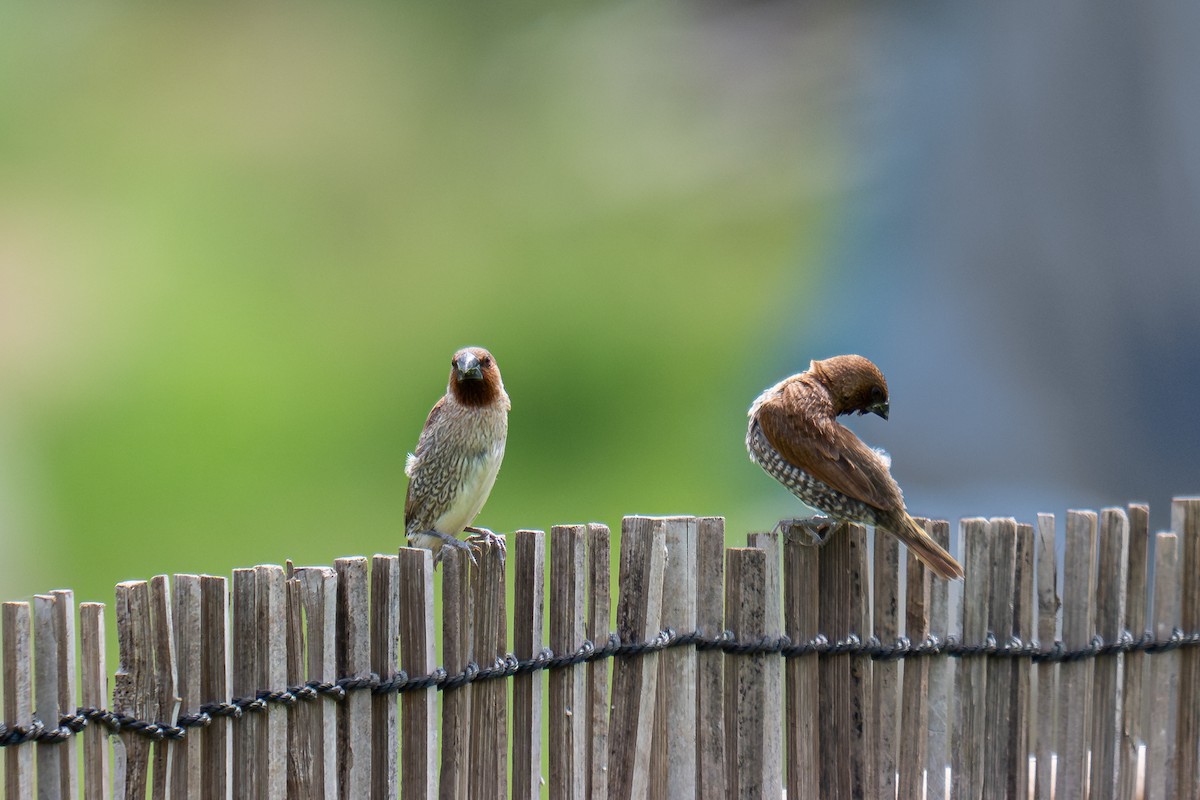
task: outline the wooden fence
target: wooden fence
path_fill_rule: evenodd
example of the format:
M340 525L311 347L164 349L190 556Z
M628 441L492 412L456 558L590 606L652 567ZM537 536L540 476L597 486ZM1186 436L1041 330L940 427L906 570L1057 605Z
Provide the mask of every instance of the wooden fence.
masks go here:
M497 550L484 550L476 568L452 554L441 568L441 608L435 608L435 572L427 551L338 559L333 567L258 566L223 577L179 575L118 584L114 606L121 662L110 695L105 664L105 606L75 602L68 590L3 605L3 767L6 798L37 797L338 798L751 798L920 798L1175 798L1200 798L1200 646L1200 543L1200 497L1173 503L1173 531L1150 535L1146 506L1067 513L1061 575L1056 520L965 519L958 530L966 581L954 585L933 578L888 535L871 540L860 526L844 528L821 550L771 534L751 534L746 548L726 548L723 519L630 517L623 520L613 635L609 529L599 524L511 534L506 566ZM948 545L949 523L934 521L926 529Z

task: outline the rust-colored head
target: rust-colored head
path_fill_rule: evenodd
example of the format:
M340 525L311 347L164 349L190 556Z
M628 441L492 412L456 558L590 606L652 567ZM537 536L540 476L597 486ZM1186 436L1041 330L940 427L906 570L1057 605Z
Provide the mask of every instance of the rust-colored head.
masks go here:
M819 361L811 361L810 371L830 392L833 402L835 414L840 415L856 412L860 414L874 413L887 420L889 412L888 390L885 378L880 371L870 360L858 355L842 355Z
M480 347L466 347L456 352L452 359L449 381L449 390L458 402L470 406L486 406L496 401L504 390L499 370L495 360L488 350Z

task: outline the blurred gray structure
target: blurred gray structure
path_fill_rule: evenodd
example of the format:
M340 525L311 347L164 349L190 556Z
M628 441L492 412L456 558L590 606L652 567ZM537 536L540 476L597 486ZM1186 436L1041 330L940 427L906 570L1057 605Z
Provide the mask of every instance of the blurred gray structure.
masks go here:
M1200 107L1195 80L1200 73L1200 5L1164 3L917 3L856 5L847 47L860 55L847 83L843 122L854 162L836 249L823 269L824 290L807 303L792 355L798 364L839 352L860 352L876 360L890 380L892 421L850 423L867 441L893 451L895 471L913 513L960 515L1018 514L1030 522L1037 511L1150 501L1154 527L1166 527L1171 494L1200 494Z

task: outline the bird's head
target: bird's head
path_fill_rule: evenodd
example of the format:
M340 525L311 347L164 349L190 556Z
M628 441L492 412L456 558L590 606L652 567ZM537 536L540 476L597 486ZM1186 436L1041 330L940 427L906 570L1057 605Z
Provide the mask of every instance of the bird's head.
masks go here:
M887 383L881 372L870 360L858 355L843 355L811 363L810 370L829 391L833 401L835 414L840 415L856 412L860 414L874 413L886 420L889 414L889 403Z
M456 352L452 358L449 382L449 389L458 401L466 405L486 405L494 401L504 389L497 364L489 351L480 347L467 347Z

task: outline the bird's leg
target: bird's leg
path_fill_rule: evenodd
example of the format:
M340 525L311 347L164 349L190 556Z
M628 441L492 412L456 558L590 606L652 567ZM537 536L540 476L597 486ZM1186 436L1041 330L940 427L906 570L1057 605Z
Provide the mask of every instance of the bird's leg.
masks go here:
M506 540L504 536L496 533L487 528L468 526L464 528L464 532L469 533L467 541L473 548L477 550L484 545L490 545L495 546L500 550L501 563L504 562L506 555Z
M830 517L819 515L809 517L781 520L774 531L783 531L785 537L795 529L800 529L808 535L810 541L805 543L807 546L820 547L824 546L829 540L838 527L838 523Z
M424 535L434 537L442 542L442 546L434 553L433 562L435 566L442 561L446 547L465 551L473 566L478 566L474 550L469 544L453 536L436 531L431 530L424 533Z

